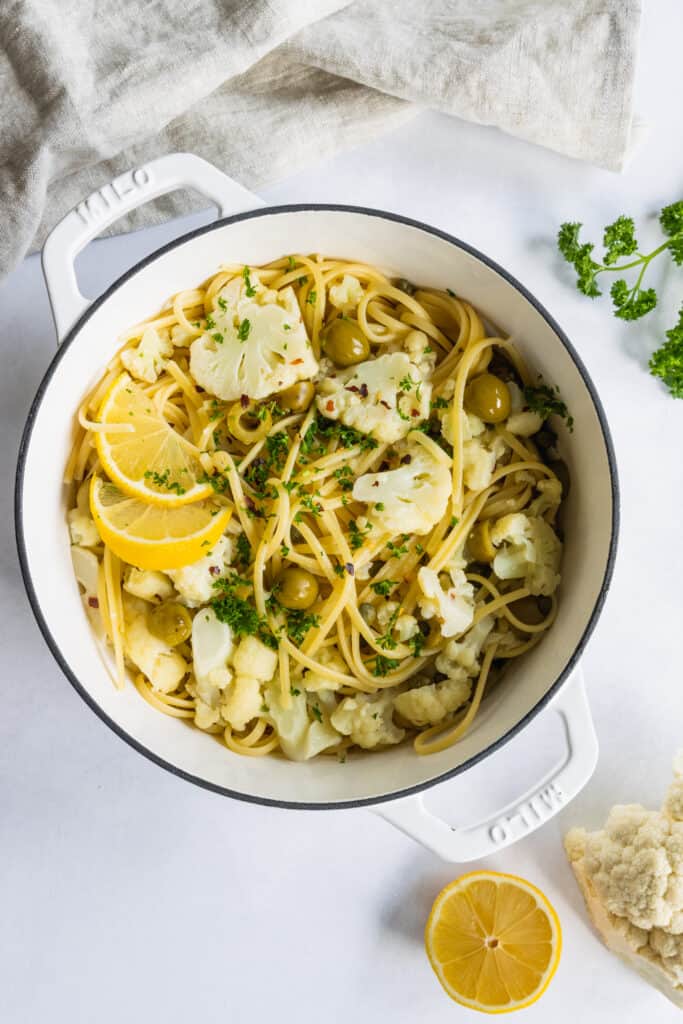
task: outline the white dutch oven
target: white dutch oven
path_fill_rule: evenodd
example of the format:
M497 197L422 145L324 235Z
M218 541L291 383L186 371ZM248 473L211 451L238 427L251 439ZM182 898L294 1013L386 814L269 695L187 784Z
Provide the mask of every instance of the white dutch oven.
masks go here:
M279 807L316 809L368 806L449 861L468 861L508 844L542 824L577 793L593 773L598 748L577 663L602 607L611 576L618 526L617 474L611 441L599 399L581 361L560 328L536 300L506 272L472 248L434 228L379 211L324 205L268 207L208 163L188 154L169 155L121 176L69 213L48 237L43 253L43 267L61 345L38 390L23 436L17 473L16 522L20 560L27 590L40 628L59 665L84 700L119 735L147 757L185 779L228 796ZM450 285L517 339L521 351L547 380L558 383L575 419L575 432L562 440L573 483L566 507L566 540L559 616L548 639L510 668L504 682L484 703L470 733L455 747L428 757L417 757L409 744L375 755L354 756L342 769L333 758L302 764L273 758L253 759L238 757L203 733L153 710L131 686L121 693L113 688L82 607L70 560L62 472L72 441L73 414L115 350L119 333L159 309L171 294L205 280L223 262L265 263L285 253L314 251L379 265L394 274L444 288ZM566 754L560 766L512 805L488 821L453 827L426 811L420 792L490 757L550 704L565 725ZM106 226L149 199L181 187L192 187L217 204L221 219L168 245L130 270L92 304L78 290L74 269L75 255Z

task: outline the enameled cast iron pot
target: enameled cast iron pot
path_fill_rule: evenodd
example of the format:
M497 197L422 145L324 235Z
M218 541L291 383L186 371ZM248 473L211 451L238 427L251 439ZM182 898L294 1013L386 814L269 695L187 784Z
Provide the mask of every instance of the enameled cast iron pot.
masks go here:
M614 453L601 404L583 364L559 326L519 282L485 256L446 233L399 216L368 209L320 204L268 207L208 163L190 154L173 154L128 172L88 198L60 222L44 245L43 266L60 343L32 405L21 445L16 484L16 529L23 577L38 624L60 667L84 700L116 733L151 760L190 781L231 797L287 808L315 809L369 806L448 861L475 859L516 840L543 822L578 792L593 772L598 748L577 663L601 610L610 581L617 540L618 494ZM547 640L510 667L505 682L486 699L470 733L454 747L436 755L418 758L409 744L377 754L354 755L341 770L334 758L299 764L275 757L241 758L200 732L149 707L132 685L120 693L113 688L82 606L71 564L62 472L72 441L73 414L116 348L122 330L154 313L174 293L205 280L224 262L265 263L285 253L314 251L379 265L393 274L444 288L450 285L514 337L524 355L546 380L558 383L575 420L574 432L561 438L572 481L565 512L566 542L558 618ZM561 765L516 803L485 822L454 828L426 810L420 792L491 757L549 704L563 719L568 748ZM74 270L76 253L118 217L154 197L182 187L193 187L218 205L220 219L177 240L140 262L91 304L79 293Z

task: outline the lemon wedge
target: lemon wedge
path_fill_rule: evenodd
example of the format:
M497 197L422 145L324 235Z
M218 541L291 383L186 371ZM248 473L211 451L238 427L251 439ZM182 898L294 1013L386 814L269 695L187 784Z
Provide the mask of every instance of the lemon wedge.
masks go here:
M91 512L103 542L122 560L139 568L150 570L176 569L192 564L205 556L223 533L231 517L232 509L208 500L173 508L150 504L124 494L116 485L97 476L92 477L89 495Z
M99 430L94 437L101 464L106 473L125 494L155 505L176 508L208 497L212 490L210 484L200 482L203 472L192 445L167 422L150 397L124 372L115 379L104 398L98 413L99 423L115 425L128 424L134 428L131 432Z
M558 966L562 944L560 923L555 911L541 891L520 877L488 871L480 871L465 875L447 886L436 899L426 926L425 937L426 951L433 969L448 995L457 1002L472 1009L488 1013L503 1013L524 1008L535 1002L547 988Z

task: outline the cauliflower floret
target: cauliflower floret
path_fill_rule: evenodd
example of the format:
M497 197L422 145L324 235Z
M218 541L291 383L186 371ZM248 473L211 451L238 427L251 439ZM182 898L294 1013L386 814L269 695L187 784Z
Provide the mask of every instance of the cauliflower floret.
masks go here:
M91 516L85 513L81 512L77 507L68 511L67 515L71 544L83 547L92 547L101 543L101 539L95 523Z
M410 330L403 340L403 347L413 363L418 366L424 379L429 377L434 369L436 361L436 352L429 338L423 331Z
M403 460L410 460L392 470L365 474L356 480L352 493L354 500L366 502L371 507L373 519L382 530L393 534L400 533L426 534L444 515L451 493L451 474L447 464L437 459L421 444L413 442L406 445Z
M506 445L502 438L487 430L485 438L474 437L463 444L463 478L466 486L473 491L481 491L489 486L498 460L505 451Z
M335 681L313 669L307 669L303 672L302 681L302 686L305 691L315 693L322 691L337 691L343 684ZM333 648L322 648L316 655L317 661L323 666L344 674L349 674L348 666L339 653Z
M548 511L553 519L562 500L562 483L556 478L541 479L536 485L536 489L538 493L537 497L530 502L528 508L528 514L535 516L544 516Z
M331 716L331 724L340 733L351 737L352 741L362 748L371 749L380 746L396 744L402 741L406 732L392 722L393 704L396 693L396 689L383 691L370 695L360 693L352 697L345 697Z
M683 821L680 816L683 806L683 779L678 772L683 766L678 759L674 765L677 775L661 812L647 810L639 805L617 805L612 810L603 829L592 833L580 828L573 829L566 835L565 848L596 929L609 947L683 1009Z
M172 326L170 330L170 339L173 345L177 347L187 347L196 337L196 331L189 331L184 325L179 323Z
M452 637L461 634L471 625L474 614L474 590L462 570L451 570L450 574L451 586L443 589L439 577L435 571L423 566L418 573L418 584L424 596L419 600L419 606L425 620L435 617L441 620L441 634L446 637Z
M237 675L227 690L220 707L222 718L238 731L243 730L249 722L258 715L262 707L261 682L252 675Z
M171 597L174 591L171 581L163 572L150 570L143 570L130 566L124 571L123 589L134 596L153 603L159 603L163 600Z
M399 602L392 600L387 600L378 606L376 613L376 621L379 629L386 631L400 607Z
M184 658L173 648L151 633L147 627L146 606L142 602L124 597L124 615L125 619L124 644L125 653L129 659L147 678L154 689L167 693L175 690L188 670L188 666Z
M251 676L261 681L270 681L273 677L277 667L278 657L277 652L269 648L254 636L246 636L241 641L235 651L233 659L233 664L237 675Z
M232 555L231 539L223 535L216 541L211 552L193 564L177 569L165 571L172 581L182 602L192 609L207 603L215 593L213 584L220 576L224 575L226 567L230 566Z
M419 368L403 352L393 352L359 364L320 382L317 405L323 415L370 435L380 442L394 442L406 436L409 431L429 416L431 385L424 381Z
M419 626L416 618L413 615L405 614L397 617L394 627L394 631L399 642L406 642L419 632Z
M475 415L462 410L461 415L461 430L464 443L474 438L479 437L486 429L484 422ZM454 445L455 441L453 427L452 402L448 407L440 412L439 416L441 423L441 433L450 445ZM449 383L443 388L444 396Z
M523 513L513 513L498 520L490 531L491 542L498 551L493 561L493 570L500 579L524 578L524 584L533 595L552 595L560 582L559 568L562 550L562 544L552 528L545 520L536 516L528 516Z
M192 343L190 350L190 369L196 381L208 392L225 401L234 401L244 395L257 400L285 389L300 380L314 377L318 368L293 289L289 286L276 294L263 289L252 272L249 285L240 277L229 283L218 297L219 303L204 334Z
M469 629L461 640L450 640L443 650L437 657L435 661L436 669L450 678L459 678L460 673L464 672L467 676L475 676L479 670L479 660L483 646L490 634L494 624L494 617L489 615L482 619Z
M468 701L471 695L471 681L466 678L450 678L440 682L426 684L397 695L394 704L395 709L405 720L418 727L437 724Z
M98 637L102 638L104 633L102 619L99 613L98 588L99 563L95 554L91 551L77 545L72 545L71 554L75 577L83 588L82 598L90 621Z
M173 345L166 331L161 333L152 327L147 327L143 333L138 345L133 348L125 349L121 354L121 362L131 375L137 379L154 384L165 367L167 361L173 352Z
M352 275L344 274L341 282L330 287L328 294L331 304L342 311L357 307L363 295L363 289L359 280Z
M196 694L195 700L194 717L194 722L197 727L204 730L213 730L220 722L221 717L219 708L207 703Z
M194 617L192 627L192 647L196 697L207 706L215 710L219 705L222 692L231 682L232 674L227 665L233 649L233 636L229 625L220 621L210 607L199 611Z
M528 410L511 414L506 422L506 427L509 432L515 435L527 438L535 434L540 430L543 423L543 419L538 413Z
M293 692L289 708L283 708L280 701L279 681L275 680L266 690L266 703L269 709L269 716L278 734L282 751L288 757L296 761L302 761L314 757L322 751L339 743L341 738L339 734L324 716L322 721L312 720L309 716L307 699L304 691Z

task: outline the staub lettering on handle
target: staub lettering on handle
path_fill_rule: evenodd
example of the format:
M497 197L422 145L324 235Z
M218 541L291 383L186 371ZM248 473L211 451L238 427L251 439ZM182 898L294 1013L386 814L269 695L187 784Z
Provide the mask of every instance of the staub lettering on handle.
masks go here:
M566 796L560 786L555 783L550 784L519 805L510 813L498 819L489 826L489 836L492 841L497 844L508 842L511 838L523 835L551 817L566 800Z
M117 209L131 193L137 193L149 185L152 179L150 172L145 166L127 172L98 190L94 192L76 207L76 213L85 225L90 226L106 219L109 214Z

